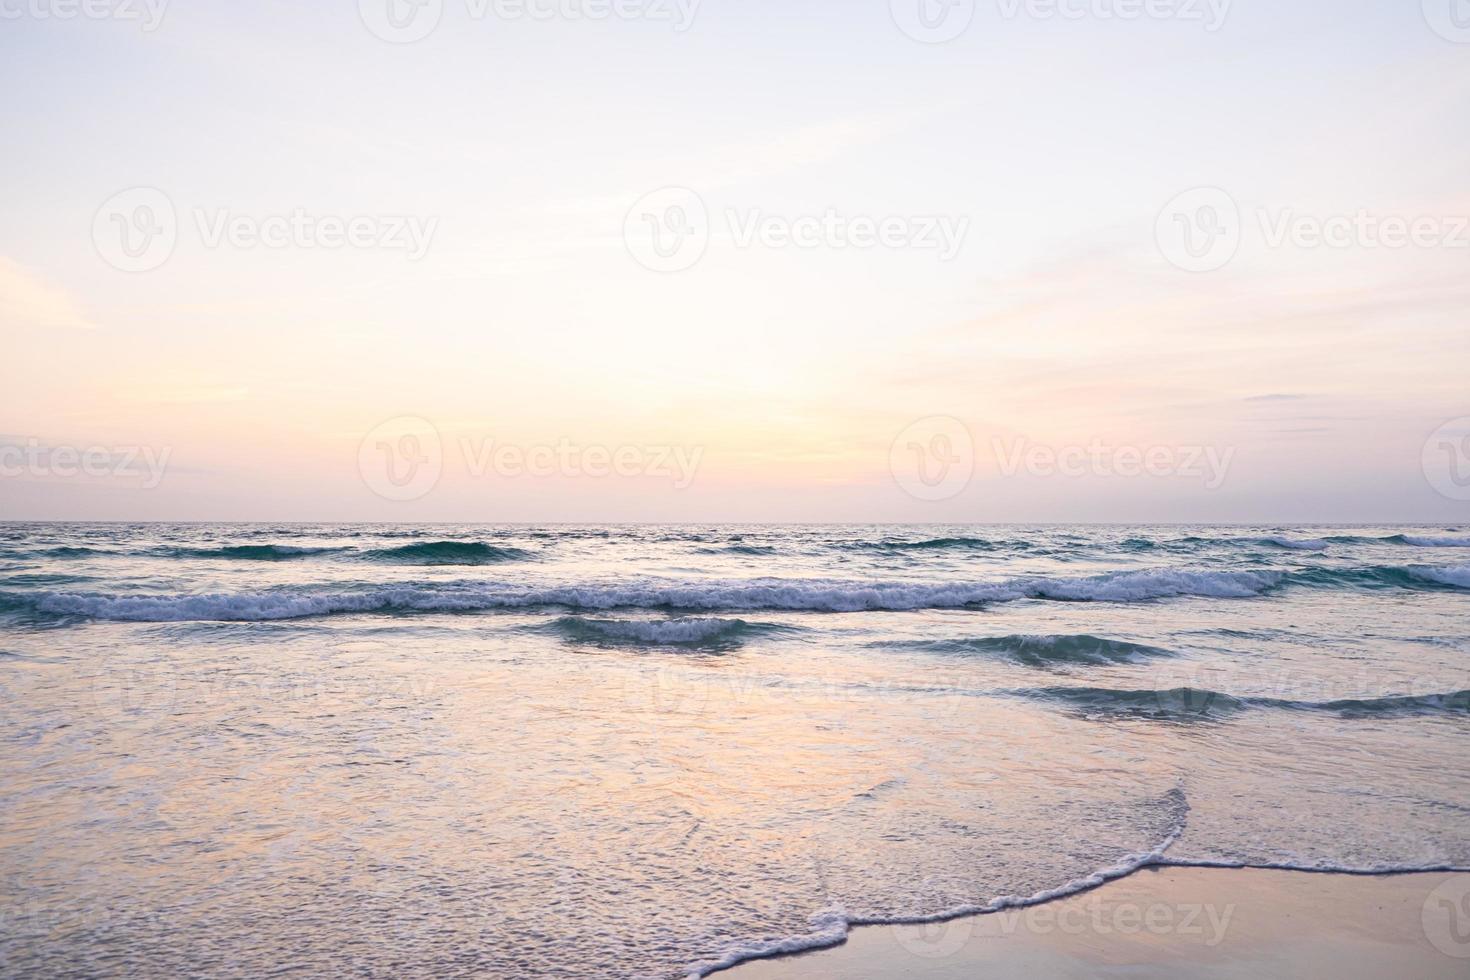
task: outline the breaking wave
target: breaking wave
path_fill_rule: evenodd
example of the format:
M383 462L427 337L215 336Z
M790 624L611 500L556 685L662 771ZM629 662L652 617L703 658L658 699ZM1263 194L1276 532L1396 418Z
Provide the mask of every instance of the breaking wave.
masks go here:
M1184 596L1242 598L1261 594L1282 582L1282 573L1249 571L1227 572L1152 571L1115 573L1079 579L1032 578L990 583L870 583L768 579L750 581L693 583L653 580L571 586L479 581L344 588L294 587L244 593L122 595L66 592L0 593L0 606L112 620L155 621L209 620L240 621L295 618L340 613L436 611L465 612L537 607L601 610L621 608L711 610L799 610L833 612L959 608L1028 598L1080 601L1130 602Z
M650 579L571 585L470 581L392 585L297 586L242 593L178 594L116 594L54 591L0 592L0 608L103 619L159 622L193 620L246 621L371 612L465 612L558 606L575 610L646 609L710 611L790 610L840 613L964 608L1027 599L1078 602L1143 602L1180 597L1251 598L1285 586L1428 589L1470 589L1470 566L1439 567L1415 566L1403 568L1208 571L1169 569L1116 572L1077 578L1026 577L992 582L868 582L778 579L696 582ZM423 564L497 563L530 557L526 551L446 542L391 550L395 560Z

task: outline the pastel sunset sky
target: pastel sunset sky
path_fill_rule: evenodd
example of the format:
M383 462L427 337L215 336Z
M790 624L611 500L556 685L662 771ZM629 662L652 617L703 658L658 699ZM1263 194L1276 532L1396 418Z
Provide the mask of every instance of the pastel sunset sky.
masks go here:
M631 1L601 20L572 4L435 2L428 33L406 44L378 0L321 4L197 0L62 19L59 0L1 0L0 323L8 353L0 406L0 519L759 521L1458 521L1470 505L1436 489L1434 434L1459 434L1470 409L1470 32L1426 0L1161 1L1164 16L1121 18L1117 2L1006 3L906 8L910 0ZM1156 451L1159 473L1043 472L1005 456L1039 446L1045 453ZM56 451L68 449L168 461L157 481L133 471L74 476ZM950 493L917 493L906 460L933 448L969 474ZM373 468L417 451L434 477L411 492ZM663 256L642 234L685 230L696 249ZM1213 479L1188 465L1207 450L1229 465ZM1224 230L1226 252L1190 251L1213 230Z

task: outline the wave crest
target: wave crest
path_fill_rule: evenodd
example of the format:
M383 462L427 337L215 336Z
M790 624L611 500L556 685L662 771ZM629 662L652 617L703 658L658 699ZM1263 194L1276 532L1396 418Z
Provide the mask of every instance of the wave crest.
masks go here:
M532 553L519 548L497 546L475 541L433 541L415 543L392 548L367 551L363 556L366 560L407 564L438 565L480 565L531 559Z

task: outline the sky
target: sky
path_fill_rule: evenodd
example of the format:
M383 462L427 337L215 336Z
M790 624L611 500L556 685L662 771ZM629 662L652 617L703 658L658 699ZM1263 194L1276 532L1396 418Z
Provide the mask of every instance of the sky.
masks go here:
M331 3L134 0L0 0L0 196L0 332L8 352L0 405L0 519L407 521L1462 522L1470 514L1470 5L1464 0L790 0L335 0Z

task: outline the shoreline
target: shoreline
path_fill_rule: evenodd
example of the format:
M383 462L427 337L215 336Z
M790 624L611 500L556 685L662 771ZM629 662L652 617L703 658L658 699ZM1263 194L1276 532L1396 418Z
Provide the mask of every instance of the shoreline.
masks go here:
M810 935L811 948L755 955L705 974L741 980L874 980L899 976L935 980L959 980L981 975L1005 977L1091 977L1125 967L1130 978L1192 976L1232 978L1310 974L1329 963L1332 976L1369 979L1387 975L1461 979L1470 972L1470 870L1337 870L1160 862L1146 865L1068 893L989 911L898 923L850 923L842 936Z

